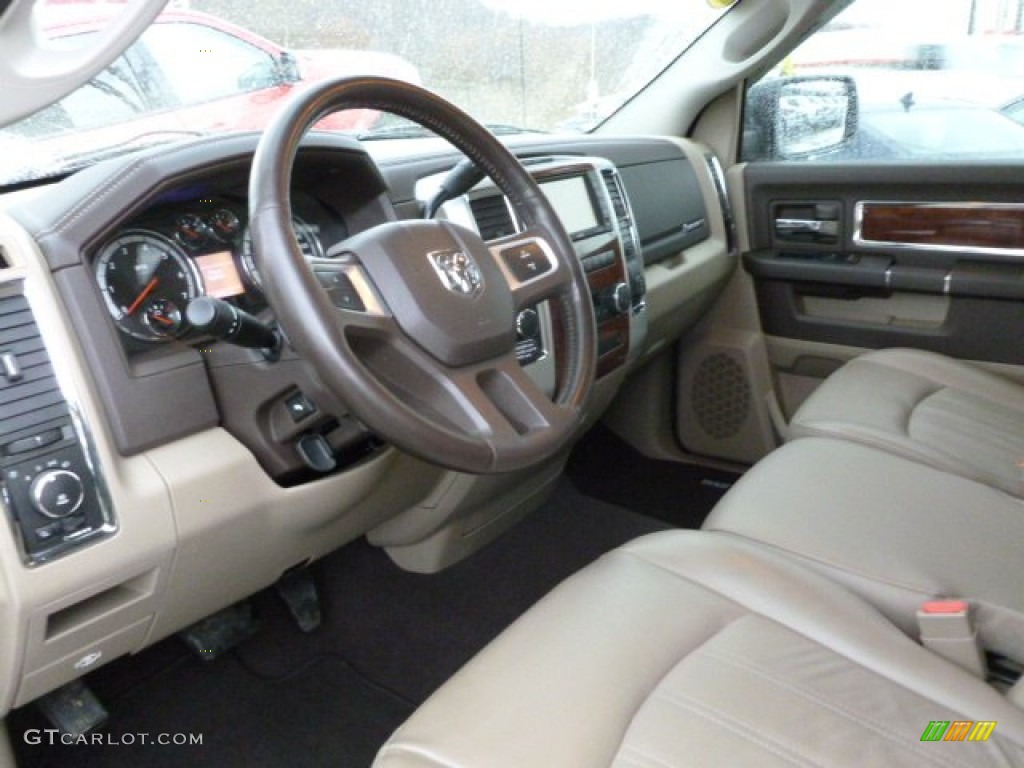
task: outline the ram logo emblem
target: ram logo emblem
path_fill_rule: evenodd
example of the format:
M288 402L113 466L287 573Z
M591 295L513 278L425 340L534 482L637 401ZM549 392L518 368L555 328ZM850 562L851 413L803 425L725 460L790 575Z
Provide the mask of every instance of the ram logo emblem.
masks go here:
M472 256L462 251L447 250L431 252L428 256L443 285L453 293L469 297L477 296L483 289L484 283L480 270Z

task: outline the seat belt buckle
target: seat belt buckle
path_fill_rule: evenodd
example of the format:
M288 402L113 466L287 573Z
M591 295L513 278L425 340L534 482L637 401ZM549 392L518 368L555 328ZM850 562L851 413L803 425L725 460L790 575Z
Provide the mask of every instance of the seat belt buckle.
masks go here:
M985 679L987 673L985 661L970 614L970 605L967 601L952 599L939 599L925 602L919 608L916 614L922 646L958 665L977 677Z

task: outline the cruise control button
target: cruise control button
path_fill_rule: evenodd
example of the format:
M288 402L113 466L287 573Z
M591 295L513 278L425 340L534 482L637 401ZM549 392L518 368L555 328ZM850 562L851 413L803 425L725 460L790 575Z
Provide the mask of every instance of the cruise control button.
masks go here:
M326 291L333 305L338 308L354 311L365 311L366 307L350 279L344 272L331 270L321 270L315 272L317 278Z
M518 281L525 282L549 272L553 266L542 248L536 243L524 243L501 251L500 255L509 270Z

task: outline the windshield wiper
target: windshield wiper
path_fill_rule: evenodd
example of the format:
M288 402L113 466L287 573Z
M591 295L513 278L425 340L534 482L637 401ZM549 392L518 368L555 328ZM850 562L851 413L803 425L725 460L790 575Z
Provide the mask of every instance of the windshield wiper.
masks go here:
M355 137L361 140L406 139L436 137L435 133L429 129L411 122L386 125L359 134ZM483 125L495 135L502 136L532 133L546 133L546 131L524 128L509 124L495 123L484 123Z
M512 124L492 123L484 123L484 126L494 134L498 136L506 135L533 134L544 134L550 132L544 130L520 127Z
M401 122L385 125L357 134L356 138L360 140L399 139L422 138L437 136L434 132L418 124Z

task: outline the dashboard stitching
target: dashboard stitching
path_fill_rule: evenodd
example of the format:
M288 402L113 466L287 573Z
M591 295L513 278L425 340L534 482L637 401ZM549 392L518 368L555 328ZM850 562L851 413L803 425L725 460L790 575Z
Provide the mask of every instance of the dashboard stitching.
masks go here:
M193 151L198 145L207 146L214 146L220 143L226 143L223 137L215 137L208 140L199 140L184 147L177 145L166 150L157 152L135 160L95 190L86 194L80 203L70 209L54 222L52 226L39 233L40 238L53 234L61 233L103 201L118 188L134 181L137 175L148 168L153 161L180 153L184 150Z

